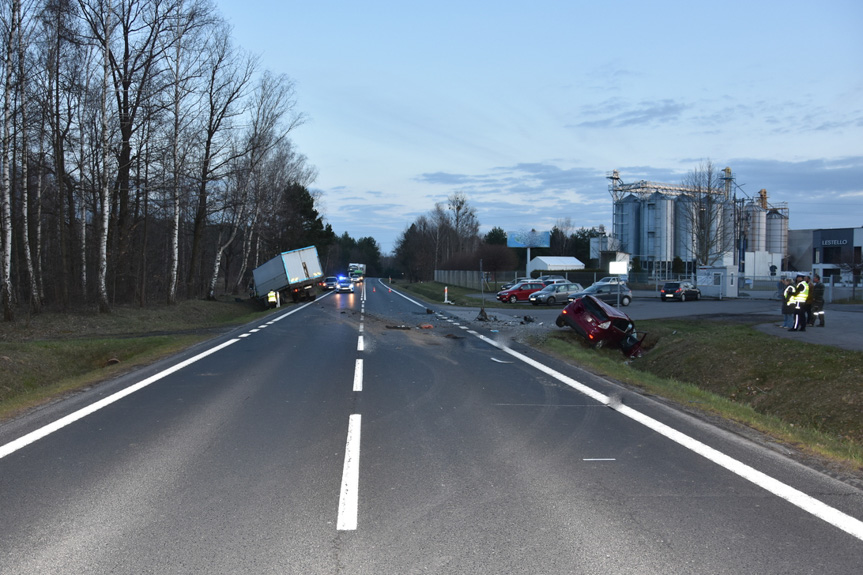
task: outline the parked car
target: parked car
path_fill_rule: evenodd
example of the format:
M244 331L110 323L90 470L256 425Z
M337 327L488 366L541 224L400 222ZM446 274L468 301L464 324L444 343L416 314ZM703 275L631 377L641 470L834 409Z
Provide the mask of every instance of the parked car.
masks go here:
M349 277L339 277L337 286L336 291L340 293L345 292L354 293L354 285Z
M700 299L701 295L700 289L690 282L666 282L660 291L660 297L662 301L679 300L679 301L694 300Z
M338 282L338 277L332 276L324 278L326 279L323 282L323 289L328 290L333 290L337 288Z
M608 276L600 279L595 282L591 285L600 284L613 284L626 283L627 279L626 276Z
M530 294L529 301L534 305L544 304L549 305L562 304L566 304L570 295L584 290L581 284L569 282L559 283L546 285L542 290Z
M545 275L537 278L537 280L547 285L551 283L563 283L569 281L565 277L558 275Z
M587 295L571 301L562 311L555 322L558 327L569 327L586 340L588 344L595 348L599 348L603 346L618 346L625 355L630 358L640 357L642 353L641 345L646 334L639 337L636 332L633 320L625 313L605 303L601 300L591 295Z
M520 283L526 282L533 281L531 278L524 277L520 278L517 278L511 281L507 282L502 285L500 289L501 291L510 289Z
M503 302L515 303L518 301L528 301L530 294L538 291L546 287L540 281L530 281L528 282L522 282L509 289L499 291L496 297Z
M589 295L597 298L608 304L615 305L619 302L621 306L628 306L632 299L632 293L628 286L624 283L601 283L597 282L580 292L571 295L568 299L570 301Z

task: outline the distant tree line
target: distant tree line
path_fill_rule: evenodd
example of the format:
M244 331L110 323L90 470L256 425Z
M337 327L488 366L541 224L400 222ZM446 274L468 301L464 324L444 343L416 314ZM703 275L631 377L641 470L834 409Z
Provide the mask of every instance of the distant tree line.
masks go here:
M317 197L308 190L317 173L288 137L305 119L297 109L293 84L288 77L259 70L258 60L234 45L228 25L208 0L9 0L0 9L3 90L0 147L0 297L6 321L26 304L32 314L49 305L62 309L86 303L108 312L114 304L166 302L244 290L251 268L280 252L312 244L345 249L316 211Z
M434 269L461 270L479 270L481 260L483 271L491 273L515 271L526 267L526 250L507 247L507 232L496 225L482 238L478 232L480 225L476 212L463 192L457 192L448 198L446 205L437 203L432 211L419 217L405 229L396 241L392 266L397 272L410 282L434 280ZM533 248L530 255L574 256L589 267L592 263L590 259L590 238L605 235L603 227L575 229L568 217L557 222L551 233L550 248Z

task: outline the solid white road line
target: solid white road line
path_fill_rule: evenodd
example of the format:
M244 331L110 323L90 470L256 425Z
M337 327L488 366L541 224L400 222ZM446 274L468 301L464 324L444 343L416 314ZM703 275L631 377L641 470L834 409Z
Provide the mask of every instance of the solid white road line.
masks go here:
M760 487L859 539L863 541L863 522L832 507L741 462L730 457L711 447L629 407L621 405L607 396L557 371L478 333L469 332L489 344L607 406L717 464ZM392 291L421 307L426 307L397 292Z
M863 541L863 522L832 507L741 462L640 412L624 405L603 394L489 338L478 334L479 338L510 355L624 415L741 477L859 539Z
M337 530L356 530L358 521L358 487L359 471L361 414L352 414L349 419L349 423L339 504L337 524Z
M239 341L239 339L232 339L223 343L171 367L161 372L113 394L47 425L0 447L0 459L44 437L137 391L144 388L157 381Z
M231 339L155 375L75 412L0 447L0 459L62 428L155 382L187 366L240 340L236 339ZM300 311L314 302L308 302L271 320L266 325L270 325ZM262 325L238 336L240 338L248 337L252 333L256 333L267 326Z

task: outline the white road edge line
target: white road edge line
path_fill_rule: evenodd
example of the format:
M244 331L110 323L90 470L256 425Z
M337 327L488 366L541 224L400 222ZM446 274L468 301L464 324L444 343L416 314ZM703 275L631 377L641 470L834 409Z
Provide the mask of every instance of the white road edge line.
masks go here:
M79 410L0 447L0 459L64 427L153 383L158 380L187 366L240 340L241 339L231 339L217 346L199 354L159 373ZM268 324L272 324L293 314L312 304L313 300L297 307L271 320ZM248 337L250 333L259 331L257 329L253 329L246 333L239 335L240 338Z
M350 416L347 438L337 522L337 530L356 530L358 521L358 491L361 421L361 415L354 414Z
M0 459L40 439L69 425L74 422L87 416L155 382L239 341L239 339L232 339L223 343L175 365L167 369L89 405L0 447Z
M493 340L482 335L477 337L495 347L622 414L741 477L859 539L863 541L863 522L832 507L743 463L636 410L612 401L609 397L591 388Z
M469 332L491 345L605 405L713 462L807 512L846 532L859 540L863 540L863 522L761 472L711 447L629 407L612 403L609 397L577 381L554 370L479 333ZM421 307L426 307L397 292L393 292Z

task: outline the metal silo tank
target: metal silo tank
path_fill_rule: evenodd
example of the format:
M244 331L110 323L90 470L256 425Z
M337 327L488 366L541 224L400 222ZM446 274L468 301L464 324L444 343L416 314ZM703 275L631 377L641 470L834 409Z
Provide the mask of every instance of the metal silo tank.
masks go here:
M673 259L674 245L674 199L658 192L647 197L642 214L642 248L647 255L660 262L669 262Z
M633 254L639 254L640 247L638 242L640 226L639 227L641 206L638 199L634 195L630 195L617 202L615 216L615 234L620 243L620 249L625 252Z
M767 251L766 244L766 210L754 203L748 203L744 209L747 225L747 236L748 242L747 251L751 252L762 251Z
M777 210L770 210L766 216L766 250L771 253L780 254L785 257L788 252L788 218Z
M675 239L675 256L679 256L684 262L692 261L695 257L694 252L695 241L694 232L694 228L692 220L693 206L693 198L685 193L676 198L675 207L674 235Z

